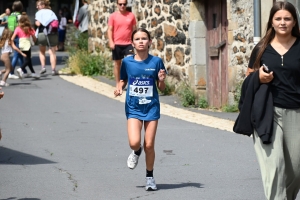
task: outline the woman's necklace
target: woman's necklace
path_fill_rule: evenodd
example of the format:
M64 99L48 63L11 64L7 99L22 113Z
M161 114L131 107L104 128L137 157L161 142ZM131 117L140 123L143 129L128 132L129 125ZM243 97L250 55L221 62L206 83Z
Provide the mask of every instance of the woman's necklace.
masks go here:
M282 64L281 64L283 67L283 55L281 55Z

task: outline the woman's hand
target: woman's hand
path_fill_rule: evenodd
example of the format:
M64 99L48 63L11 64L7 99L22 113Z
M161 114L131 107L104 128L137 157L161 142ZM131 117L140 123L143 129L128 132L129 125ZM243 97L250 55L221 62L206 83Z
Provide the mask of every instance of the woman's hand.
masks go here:
M261 66L259 70L259 77L260 83L268 83L272 81L274 77L273 75L273 71L272 71L268 73L263 70L263 66Z
M161 82L165 80L166 76L166 73L164 69L160 69L160 72L159 70L158 75L159 81L161 81Z
M21 55L26 58L27 56L25 53L21 52Z

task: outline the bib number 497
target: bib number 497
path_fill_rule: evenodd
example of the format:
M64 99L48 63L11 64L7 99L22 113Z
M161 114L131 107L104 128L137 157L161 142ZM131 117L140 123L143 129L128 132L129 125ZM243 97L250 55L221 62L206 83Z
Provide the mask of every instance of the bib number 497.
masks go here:
M130 79L129 82L129 94L130 96L145 97L152 97L153 95L153 79L149 79L150 78L146 79Z
M134 90L135 93L144 94L142 93L147 94L147 92L149 88L147 87L136 87Z

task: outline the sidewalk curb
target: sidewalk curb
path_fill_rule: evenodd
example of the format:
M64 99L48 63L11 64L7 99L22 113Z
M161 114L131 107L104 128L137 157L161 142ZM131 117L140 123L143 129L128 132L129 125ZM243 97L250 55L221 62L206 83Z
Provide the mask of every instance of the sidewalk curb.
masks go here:
M210 127L231 132L233 132L234 121L230 120L223 119L211 116L190 111L179 108L177 108L161 102L161 115L165 115L186 121L193 123ZM103 95L109 98L116 100L120 102L125 102L125 94L119 97L114 97L113 93L114 87L105 83L103 83L92 78L80 75L76 75L72 76L68 75L60 75L61 78L67 81L92 91Z

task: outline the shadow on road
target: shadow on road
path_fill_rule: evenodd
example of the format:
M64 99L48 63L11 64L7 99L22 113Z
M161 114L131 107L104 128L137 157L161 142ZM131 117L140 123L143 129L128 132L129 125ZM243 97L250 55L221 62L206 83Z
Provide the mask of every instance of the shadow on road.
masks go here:
M22 198L18 199L15 197L9 197L11 198L4 199L0 199L1 200L42 200L39 198Z
M188 187L203 188L202 185L203 184L197 183L193 183L189 182L187 183L171 184L156 184L159 191L160 190L164 190L175 189ZM143 188L146 186L136 186L139 188Z
M4 147L0 147L0 165L31 165L44 164L48 164L57 163L46 159L35 156L21 152L10 149Z

